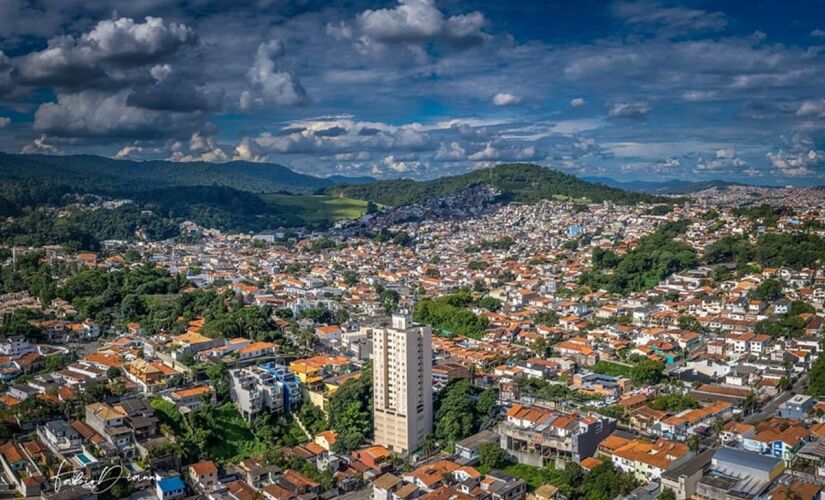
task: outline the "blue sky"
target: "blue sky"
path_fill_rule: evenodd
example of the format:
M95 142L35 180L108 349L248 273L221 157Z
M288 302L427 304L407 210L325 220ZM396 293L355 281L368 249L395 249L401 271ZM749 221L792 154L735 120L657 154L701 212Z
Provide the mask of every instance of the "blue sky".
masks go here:
M764 184L825 184L825 6L820 2L669 2L652 0L519 2L436 0L371 1L271 0L122 0L87 2L80 0L2 0L0 8L0 150L12 152L62 154L83 152L130 159L166 158L181 161L273 161L314 175L432 178L510 161L530 161L578 175L634 179L725 179Z

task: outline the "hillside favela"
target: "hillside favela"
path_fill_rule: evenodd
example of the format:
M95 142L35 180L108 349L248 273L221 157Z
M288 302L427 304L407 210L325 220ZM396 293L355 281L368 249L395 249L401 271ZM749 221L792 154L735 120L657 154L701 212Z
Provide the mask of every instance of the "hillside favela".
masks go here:
M823 500L825 490L825 3L798 0L342 0L0 0L0 497L57 500L471 500Z

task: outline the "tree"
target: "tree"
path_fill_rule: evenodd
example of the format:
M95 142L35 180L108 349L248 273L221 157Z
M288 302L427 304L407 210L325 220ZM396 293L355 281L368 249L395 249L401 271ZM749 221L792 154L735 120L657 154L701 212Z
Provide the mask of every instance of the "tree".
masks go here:
M554 311L543 311L538 313L533 317L533 321L537 324L546 326L550 327L555 326L558 322L558 314Z
M218 402L226 401L229 397L229 374L228 369L224 363L220 362L215 362L207 364L205 371L206 375L215 391L216 398Z
M509 463L509 459L507 453L495 443L484 443L479 448L479 462L482 468L486 469L488 471L499 469L504 467Z
M783 293L782 291L785 285L784 281L776 279L767 279L760 283L758 287L751 291L750 298L754 300L769 301L773 301L782 297Z
M475 407L472 401L473 391L469 381L465 379L460 379L448 385L442 392L435 418L435 436L445 444L445 448L451 449L457 441L470 435L476 430Z
M64 355L59 354L55 354L46 357L44 365L44 370L48 372L53 372L61 370L68 364L68 362Z
M676 496L673 490L669 488L663 487L661 492L657 498L657 500L676 500Z
M485 421L493 416L496 410L498 403L498 393L493 389L485 389L479 396L476 406L476 410L480 419L479 425L483 424Z
M678 327L683 330L700 331L702 328L700 323L695 317L686 315L679 317L678 322Z
M663 377L664 363L654 361L647 358L642 358L631 370L631 380L637 385L654 385L660 382Z
M359 378L348 381L336 391L334 395L330 398L328 411L330 416L329 426L339 434L336 442L341 441L343 434L345 442L339 446L356 448L364 440L372 436L373 431L372 412L372 365L366 364ZM354 444L357 440L358 444Z
M360 447L366 437L358 431L354 430L346 430L339 433L332 447L333 451L337 453L347 453Z
M700 441L699 437L695 434L692 434L692 435L688 437L687 442L689 449L694 452L698 451L700 447Z

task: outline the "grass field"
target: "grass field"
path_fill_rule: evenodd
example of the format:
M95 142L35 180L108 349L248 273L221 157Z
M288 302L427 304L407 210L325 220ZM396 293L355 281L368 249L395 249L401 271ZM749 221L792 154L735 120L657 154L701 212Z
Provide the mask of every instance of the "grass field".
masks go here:
M333 222L343 219L354 219L360 217L366 212L367 202L350 198L342 198L323 195L264 194L260 196L266 201L302 219L309 224L318 223Z
M520 464L514 463L503 468L502 471L514 477L524 480L528 485L528 489L532 491L545 484L550 484L559 485L560 481L560 474L552 467L547 467L541 468L525 464Z
M265 444L258 440L253 434L248 424L230 402L216 408L214 416L221 439L210 442L206 450L209 458L220 462L233 463L262 453L266 448ZM160 398L151 398L150 403L161 423L169 424L175 434L179 436L185 434L183 417L174 404Z
M632 366L605 361L598 361L592 368L593 372L611 376L619 376L628 378L631 376Z
M263 453L266 447L252 433L248 424L231 403L227 403L217 408L215 415L218 425L219 432L223 439L209 444L208 449L209 455L220 461L225 461L229 463L234 463L249 457Z
M155 410L155 414L162 424L168 424L171 428L175 435L179 435L183 433L183 417L174 404L161 398L150 398L149 401L150 406Z

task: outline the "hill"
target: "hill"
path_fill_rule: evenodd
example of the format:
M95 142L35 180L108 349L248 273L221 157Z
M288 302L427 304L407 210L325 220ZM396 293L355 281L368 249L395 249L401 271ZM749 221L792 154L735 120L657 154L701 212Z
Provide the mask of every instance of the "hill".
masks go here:
M620 189L637 192L651 194L687 194L715 187L721 189L731 186L745 186L746 184L739 183L721 180L697 181L690 181L675 179L660 181L643 181L639 180L631 181L618 181L608 177L581 177L586 181L599 183Z
M503 201L531 203L546 199L561 198L579 199L584 198L594 202L609 201L622 204L642 202L673 201L654 196L626 191L601 184L588 182L571 175L555 170L532 164L504 164L491 168L474 171L460 175L444 177L427 181L416 181L408 179L387 180L358 185L350 184L327 187L325 193L332 196L340 196L371 201L388 206L398 206L421 202L434 198L454 193L475 185L488 184L501 191Z
M224 163L195 162L147 161L118 160L92 155L71 155L63 156L0 154L0 176L5 177L40 179L65 184L72 188L97 193L130 194L134 192L181 186L222 186L250 192L271 192L286 191L296 193L309 193L339 183L358 184L373 181L368 177L349 178L338 176L331 178L322 178L298 173L279 164L236 161Z

